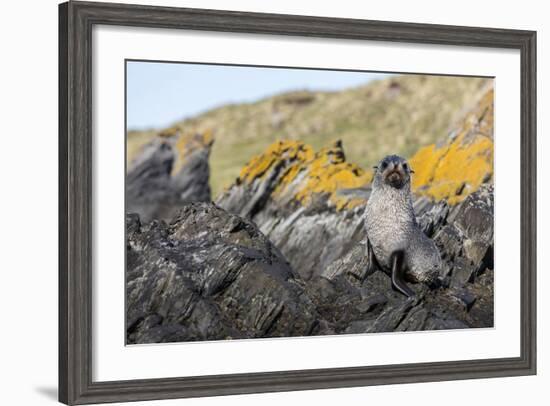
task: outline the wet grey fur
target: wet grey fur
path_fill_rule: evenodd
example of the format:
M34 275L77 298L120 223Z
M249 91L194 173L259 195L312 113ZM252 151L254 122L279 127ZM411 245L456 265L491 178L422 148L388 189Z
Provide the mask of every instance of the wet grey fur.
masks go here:
M442 264L440 254L434 242L423 233L416 220L411 197L411 170L405 160L398 156L392 155L384 158L375 169L375 173L370 197L367 203L365 223L368 238L379 266L388 271L392 271L392 254L399 251L403 252L403 257L406 279L415 282L422 282L429 283L434 282L439 274ZM388 173L396 170L402 175L398 187L390 184L387 179Z

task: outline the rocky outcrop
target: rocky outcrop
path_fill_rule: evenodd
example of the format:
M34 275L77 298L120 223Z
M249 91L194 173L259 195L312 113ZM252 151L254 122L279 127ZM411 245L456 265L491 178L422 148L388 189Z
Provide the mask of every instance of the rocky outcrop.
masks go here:
M493 326L493 274L491 258L492 236L482 227L462 227L474 216L483 221L490 217L491 191L483 189L449 212L445 205L435 206L421 218L428 224L438 224L435 237L445 253L446 269L436 289L421 285L411 285L418 295L413 300L391 290L389 277L380 271L366 274L367 264L363 242L354 245L344 256L333 261L322 275L314 275L306 281L293 269L280 252L261 232L254 223L230 213L211 203L196 203L185 206L169 225L161 220L142 225L138 215L127 215L127 343L146 343L293 336L363 333L480 327ZM456 238L452 244L442 238L450 233ZM470 241L475 242L476 250L469 250ZM442 212L445 220L439 220Z
M274 143L263 153L250 160L234 183L221 194L215 203L186 204L169 222L141 220L135 215L128 215L127 276L127 342L134 343L399 331L485 327L493 327L493 265L492 106L491 89L444 145L426 147L409 160L414 170L414 207L419 225L440 249L444 265L435 285L410 284L416 295L411 300L392 290L389 276L381 271L367 272L366 237L363 223L364 207L370 193L371 172L347 161L342 143L338 142L317 151L307 144L293 140ZM163 147L158 147L146 161L165 162Z
M298 141L286 141L273 144L265 153L254 158L243 169L235 184L218 198L217 204L231 212L252 219L281 251L305 280L320 274L331 262L340 257L364 237L361 215L364 209L361 205L365 200L345 193L352 188L359 188L370 183L372 174L346 161L342 145L338 142L315 153L311 147Z
M154 219L170 219L182 205L191 202L211 201L211 196L209 182L209 165L208 160L213 140L209 133L199 134L162 134L144 146L135 159L129 164L126 180L126 211L132 213L138 213L145 222Z
M185 206L168 226L165 222L154 221L142 226L138 215L127 215L127 343L141 343L305 335L315 334L319 329L319 320L314 305L304 293L304 284L280 253L253 223L232 215L210 203L196 203Z
M363 332L478 327L491 327L493 323L493 186L487 185L470 195L460 205L450 208L445 201L435 205L417 219L427 235L433 238L441 252L444 265L436 287L429 287L419 284L410 284L417 294L417 300L410 301L391 291L389 287L389 277L378 272L366 275L365 240L328 266L321 276L332 281L344 277L360 291L367 291L369 295L385 298L384 310L375 324L363 322L359 323ZM358 332L359 326L354 326L353 331Z

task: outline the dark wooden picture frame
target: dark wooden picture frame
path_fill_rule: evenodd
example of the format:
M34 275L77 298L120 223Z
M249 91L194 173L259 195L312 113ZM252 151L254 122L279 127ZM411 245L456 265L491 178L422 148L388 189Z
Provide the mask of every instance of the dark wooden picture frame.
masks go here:
M313 17L99 3L69 2L59 5L59 401L68 404L146 400L313 389L525 375L536 374L536 32L511 30ZM92 152L92 28L95 24L299 36L518 49L521 55L521 345L521 355L516 358L508 358L325 369L123 381L96 382L92 381Z

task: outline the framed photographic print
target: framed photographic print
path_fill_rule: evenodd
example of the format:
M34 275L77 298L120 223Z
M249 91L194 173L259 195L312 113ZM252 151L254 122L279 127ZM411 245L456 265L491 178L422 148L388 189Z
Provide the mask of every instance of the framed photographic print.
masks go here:
M535 32L512 30L98 3L70 2L59 5L60 298L59 367L59 401L69 404L127 401L536 374L535 285L536 251L536 139Z

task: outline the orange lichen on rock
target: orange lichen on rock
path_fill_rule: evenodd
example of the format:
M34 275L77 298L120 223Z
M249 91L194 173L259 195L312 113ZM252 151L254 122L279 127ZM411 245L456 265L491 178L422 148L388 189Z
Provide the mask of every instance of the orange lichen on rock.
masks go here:
M214 139L212 131L207 131L200 133L183 133L179 131L170 136L177 137L174 144L174 149L176 153L176 157L172 172L174 174L180 170L185 163L187 157L194 152L199 150L208 149L212 146ZM159 136L168 137L168 135L164 134Z
M476 108L466 117L458 131L454 133L450 142L443 146L430 145L420 149L409 161L415 172L413 176L413 190L418 195L423 195L436 200L446 199L450 204L457 204L470 194L474 192L484 183L492 179L493 173L493 155L494 151L493 134L493 89L489 89L481 99Z
M273 143L267 148L265 152L252 158L247 165L242 168L239 176L241 180L251 183L254 179L263 177L274 165L281 164L289 164L292 170L292 163L309 161L314 155L313 149L310 146L294 140L286 140ZM287 181L292 181L292 175L290 174L284 179Z
M350 197L339 196L336 192L341 189L357 188L365 185L371 182L372 178L372 174L367 173L362 169L356 165L346 162L344 153L341 144L338 142L332 146L321 150L315 155L314 159L307 163L307 175L296 192L295 198L306 205L311 202L313 196L317 194L328 194L331 202L335 205L338 210L350 207L352 203ZM353 199L356 204L358 199Z
M240 180L251 184L256 178L266 182L266 177L271 176L276 173L277 178L273 192L271 197L289 200L294 200L306 206L313 202L316 196L322 195L327 196L329 201L337 210L354 207L364 201L344 196L339 196L336 192L341 189L361 187L371 182L372 173L365 171L356 165L346 162L344 152L340 141L315 153L311 146L295 140L287 140L274 143L262 154L255 157L241 170ZM279 175L276 171L281 171Z

